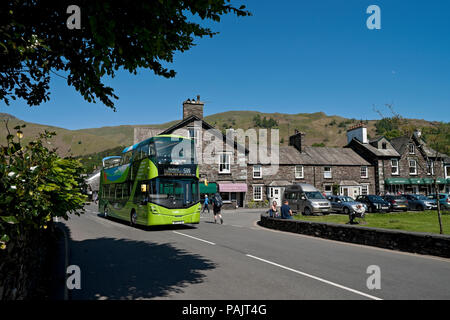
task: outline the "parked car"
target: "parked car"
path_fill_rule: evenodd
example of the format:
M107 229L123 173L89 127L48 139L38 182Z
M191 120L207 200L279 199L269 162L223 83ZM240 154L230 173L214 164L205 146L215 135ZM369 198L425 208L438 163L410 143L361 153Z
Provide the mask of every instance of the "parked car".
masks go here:
M391 211L399 210L404 211L408 211L408 201L405 196L399 195L386 195L382 198L391 204Z
M443 193L439 193L439 199L440 205L442 209L449 210L450 208L450 194ZM432 194L427 197L429 198L436 201L436 194Z
M346 196L338 196L332 195L334 196L329 196L326 198L330 201L331 205L331 209L335 212L339 213L343 213L347 215L354 212L358 214L358 215L362 215L366 212L367 208L368 207L364 204L360 202L356 202L353 198Z
M314 215L327 214L331 212L331 204L321 192L313 186L309 184L295 184L286 187L284 193L284 199L288 200L291 208L295 212L300 212L305 215Z
M367 206L367 212L371 213L376 212L389 212L391 208L390 203L386 201L381 197L377 195L361 195L357 197L356 201L363 203Z
M435 200L430 199L423 195L417 194L407 194L406 197L408 201L408 203L409 209L414 210L424 211L427 210L437 209L437 205Z

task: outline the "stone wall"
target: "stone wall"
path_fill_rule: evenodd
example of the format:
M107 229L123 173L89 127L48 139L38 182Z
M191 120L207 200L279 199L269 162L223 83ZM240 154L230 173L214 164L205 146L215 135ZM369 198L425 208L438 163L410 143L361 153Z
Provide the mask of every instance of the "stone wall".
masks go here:
M51 242L51 230L44 231L35 231L22 234L14 240L10 241L6 249L0 251L0 300L21 300L35 298L36 290L40 284L39 282L45 265L47 261L49 246Z
M450 236L444 235L420 233L395 230L372 228L358 226L316 222L293 220L286 220L271 218L263 214L259 223L265 227L278 230L302 234L334 240L372 246L414 253L432 255L450 258Z

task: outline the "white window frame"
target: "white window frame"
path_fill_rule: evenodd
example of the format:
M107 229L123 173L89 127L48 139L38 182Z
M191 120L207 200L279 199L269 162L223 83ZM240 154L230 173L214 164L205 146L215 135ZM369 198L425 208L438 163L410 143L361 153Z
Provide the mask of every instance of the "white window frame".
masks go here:
M410 154L415 154L415 145L412 143L411 142L408 146L409 155Z
M409 174L411 175L415 175L419 174L417 172L417 161L413 159L409 159L411 160L408 160L409 168ZM411 166L411 163L414 162L414 166ZM411 172L411 169L414 168L414 172Z
M399 160L397 159L391 159L391 174L394 175L398 175L400 174L399 165ZM397 162L396 163L396 165L393 164L393 161ZM396 168L396 172L394 172L394 168Z
M268 194L269 198L273 198L274 194L273 190L274 188L273 187L269 187L268 190Z
M367 179L369 175L368 170L368 166L361 166L360 170L361 178ZM363 174L363 169L365 169L365 174Z
M295 165L294 169L295 179L303 179L304 177L304 169L303 165ZM301 169L299 172L298 168L302 168Z
M361 187L361 195L368 195L370 190L369 185L367 184L362 184ZM365 190L367 191L364 191Z
M200 137L200 130L198 128L194 127L188 127L189 138L193 139L196 147L198 146L201 140ZM193 132L193 136L192 134Z
M445 165L444 168L444 175L446 179L450 178L450 165ZM449 170L448 173L447 175L447 170Z
M226 174L231 173L231 158L232 154L230 153L220 153L219 156L219 173L222 174ZM228 159L228 168L221 169L221 167L223 164L226 168L227 162L226 160L222 164L222 156L226 156L225 160Z
M324 179L332 179L332 168L331 166L327 166L323 168L324 172L323 170ZM325 169L329 168L329 171L328 171Z
M262 201L263 199L263 185L253 185L253 200L256 201ZM257 188L260 188L260 193L259 191L260 197L261 198L257 198L255 197Z
M427 175L434 175L434 161L432 160L428 161L427 162Z
M262 166L260 165L253 165L253 178L256 179L262 179ZM259 168L259 170L256 170L254 169ZM259 176L258 174L259 172Z

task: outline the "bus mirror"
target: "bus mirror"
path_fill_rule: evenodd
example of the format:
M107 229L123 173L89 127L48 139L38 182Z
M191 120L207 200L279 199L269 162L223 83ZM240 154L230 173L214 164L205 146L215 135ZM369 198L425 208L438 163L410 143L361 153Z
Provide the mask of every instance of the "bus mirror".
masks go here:
M141 192L145 193L147 190L147 185L145 184L141 184Z

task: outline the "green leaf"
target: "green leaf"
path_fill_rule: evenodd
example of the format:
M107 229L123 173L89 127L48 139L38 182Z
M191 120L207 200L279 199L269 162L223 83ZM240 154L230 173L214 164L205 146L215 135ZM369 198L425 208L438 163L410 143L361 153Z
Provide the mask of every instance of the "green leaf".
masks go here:
M1 216L2 220L3 220L8 223L10 224L14 224L18 223L18 219L17 221L16 217L12 216Z

